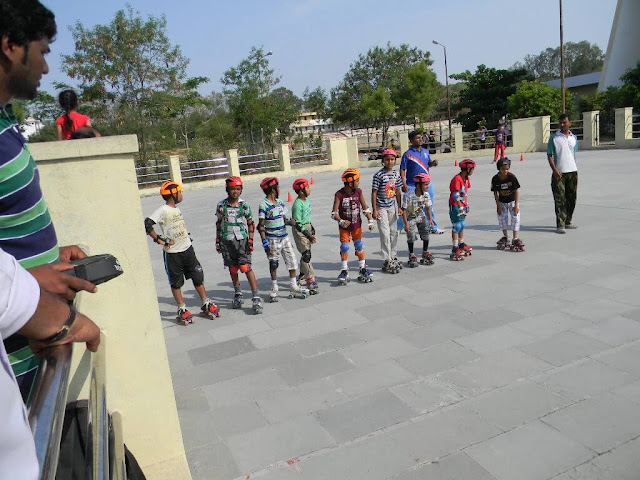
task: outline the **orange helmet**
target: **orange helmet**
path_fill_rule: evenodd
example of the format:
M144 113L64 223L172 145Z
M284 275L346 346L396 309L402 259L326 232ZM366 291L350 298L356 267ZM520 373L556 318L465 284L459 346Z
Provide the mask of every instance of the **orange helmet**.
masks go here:
M165 195L174 195L181 191L182 191L182 187L179 183L172 180L168 180L163 183L160 189L160 194L164 196Z
M341 177L344 184L345 183L350 183L359 179L360 178L360 174L358 170L350 168L350 169L345 170Z
M279 180L275 177L266 177L260 184L260 188L264 191L266 192L268 190L272 187L279 185Z
M292 185L293 190L297 192L300 190L305 189L308 185L309 187L309 182L307 179L301 178L297 178L293 183L293 187Z
M225 180L226 188L228 189L231 187L243 187L243 183L241 178L236 176L231 176Z

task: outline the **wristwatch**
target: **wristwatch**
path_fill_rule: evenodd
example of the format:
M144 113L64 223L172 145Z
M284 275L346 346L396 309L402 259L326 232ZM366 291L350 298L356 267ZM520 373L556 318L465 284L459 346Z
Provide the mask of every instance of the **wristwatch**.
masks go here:
M60 331L53 335L41 341L48 345L56 343L60 341L66 337L68 333L76 318L77 313L74 307L70 305L69 307L70 309L69 315L64 325L62 326Z

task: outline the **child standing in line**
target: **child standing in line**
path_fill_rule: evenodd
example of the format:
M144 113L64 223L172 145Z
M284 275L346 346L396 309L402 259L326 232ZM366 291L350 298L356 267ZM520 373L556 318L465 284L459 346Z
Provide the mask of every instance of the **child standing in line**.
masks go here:
M524 251L524 244L518 237L520 226L519 192L520 185L516 176L509 171L511 163L509 157L498 159L497 166L499 173L494 176L491 181L491 190L494 194L494 198L496 203L498 220L504 236L497 243L497 249L503 250L509 245L508 232L510 218L513 232L513 240L510 249L518 251Z
M340 243L341 241L340 251L342 262L342 268L337 281L342 285L346 285L349 280L348 271L348 261L349 241L353 240L356 255L359 261L359 273L358 280L365 282L373 282L372 272L366 267L364 245L362 238L362 226L361 213L365 214L368 220L368 227L370 231L374 228L372 212L367 205L362 191L359 186L360 173L355 169L349 168L342 174L343 188L336 192L331 217L339 223Z
M451 260L459 261L472 254L472 248L464 243L464 236L465 220L469 211L467 194L471 186L469 178L473 173L477 163L470 159L464 159L459 164L461 172L453 177L450 183L449 211L452 224L452 252L450 256Z
M433 225L433 220L430 207L432 203L428 191L430 180L430 176L425 173L419 173L414 176L415 189L407 192L403 197L403 216L405 223L405 230L407 234L407 238L409 254L409 265L411 268L418 266L418 259L414 252L414 243L419 237L423 242L423 249L420 263L430 265L434 264L433 255L428 251L430 232Z
M398 224L398 214L402 215L401 192L403 184L399 172L393 169L396 163L397 153L391 149L385 149L382 154L382 167L373 177L371 198L373 209L373 218L377 220L380 238L381 249L384 262L382 270L397 274L402 267L397 257Z
M163 254L165 267L173 296L178 305L178 318L185 325L193 323L193 315L186 307L181 289L185 280L190 278L202 301L201 309L203 314L211 317L220 315L220 309L208 298L204 284L204 273L195 253L180 210L176 205L183 201L182 187L179 183L169 180L162 184L160 192L166 203L145 219L145 231L154 241L163 247ZM162 230L162 236L158 235L153 228L157 223Z
M297 280L297 270L298 266L296 257L286 229L286 224L291 224L290 220L286 218L287 208L279 198L279 183L277 177L267 177L259 184L266 196L259 208L259 231L263 247L267 255L272 282L270 297L270 302L278 302L278 296L277 269L279 265L279 256L281 255L289 272L290 280L290 288L289 299L298 296L305 299L308 293L307 289L299 286Z
M300 272L300 280L304 279L307 283L310 294L314 295L318 293L318 285L316 281L315 274L311 261L311 245L316 243L315 229L311 223L311 205L309 197L311 193L309 181L303 178L298 178L293 183L293 189L298 196L292 206L292 217L295 223L293 227L293 236L298 250L301 254Z
M219 202L216 209L216 251L222 254L224 264L229 270L235 292L232 304L232 308L242 308L243 296L238 272L245 273L252 291L252 309L257 314L262 313L263 306L258 290L257 280L251 266L251 254L253 250L254 224L250 205L240 198L243 188L243 183L240 177L230 177L225 180L227 198Z

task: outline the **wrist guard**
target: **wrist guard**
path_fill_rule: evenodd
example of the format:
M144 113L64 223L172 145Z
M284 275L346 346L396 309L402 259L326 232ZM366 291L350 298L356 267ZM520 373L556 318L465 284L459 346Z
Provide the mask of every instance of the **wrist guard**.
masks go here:
M265 250L268 250L270 247L269 243L267 239L263 239L262 241L262 245Z

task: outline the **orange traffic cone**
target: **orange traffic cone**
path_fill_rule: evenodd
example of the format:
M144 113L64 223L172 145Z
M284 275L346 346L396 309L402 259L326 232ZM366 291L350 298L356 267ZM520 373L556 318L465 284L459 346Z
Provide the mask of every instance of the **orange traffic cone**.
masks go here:
M291 202L293 201L293 197L291 192L288 192L288 195L287 202Z
M454 163L454 166L457 167L458 167L458 160L456 159Z
M522 152L520 159L521 162L524 162L525 160L524 155Z
M315 183L314 179L315 178L311 177L311 183L310 181L311 185L312 185L316 184Z

